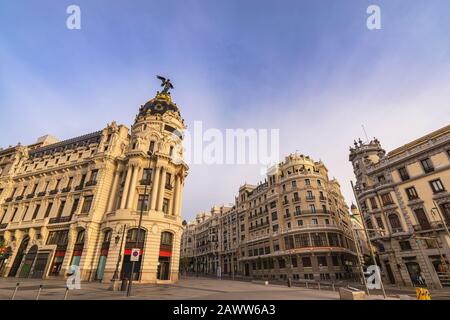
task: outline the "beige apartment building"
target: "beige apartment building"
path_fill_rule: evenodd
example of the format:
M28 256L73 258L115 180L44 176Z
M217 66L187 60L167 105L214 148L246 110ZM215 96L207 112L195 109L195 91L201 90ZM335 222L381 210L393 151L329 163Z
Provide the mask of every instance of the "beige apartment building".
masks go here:
M358 272L354 238L352 234L349 210L340 191L338 181L329 179L327 167L321 162L317 162L306 156L298 154L291 154L282 162L269 171L265 180L256 185L246 184L240 187L234 204L230 206L214 207L211 212L198 214L196 219L188 224L182 239L182 257L190 260L190 272L264 279L289 279L330 280L354 278Z
M438 130L387 153L377 139L364 143L360 140L350 148L350 157L356 178L355 190L358 200L371 241L376 245L386 283L408 286L424 284L437 288L450 285L450 278L448 270L450 250L450 235L448 229L450 225L450 148L450 125Z
M83 280L109 281L113 278L129 278L131 274L131 254L134 249L140 249L139 261L135 263L134 280L147 283L174 282L178 278L180 246L182 232L181 209L183 188L188 168L182 160L181 139L177 133L186 127L176 104L172 102L170 94L165 90L140 108L131 129L113 122L100 131L59 142L54 138L47 136L28 146L17 145L0 151L0 242L4 242L11 251L10 255L0 261L0 275L4 277L37 278L65 277L71 270L71 266L78 266ZM141 209L143 213L141 232L138 239L138 223Z

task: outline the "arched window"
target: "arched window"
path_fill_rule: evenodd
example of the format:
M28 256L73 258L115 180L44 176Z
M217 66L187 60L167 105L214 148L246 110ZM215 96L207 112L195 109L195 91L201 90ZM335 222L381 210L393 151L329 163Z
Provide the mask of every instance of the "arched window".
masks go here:
M392 230L392 232L397 232L402 230L401 224L397 214L393 213L392 213L388 215L388 217Z

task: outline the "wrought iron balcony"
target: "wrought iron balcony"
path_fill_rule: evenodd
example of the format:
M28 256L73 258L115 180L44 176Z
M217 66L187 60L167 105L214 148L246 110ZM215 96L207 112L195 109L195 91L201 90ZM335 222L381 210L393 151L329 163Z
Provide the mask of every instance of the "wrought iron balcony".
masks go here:
M54 195L58 193L60 191L57 189L53 189L55 190L51 190L49 193L49 195Z
M83 190L84 187L83 184L81 184L75 187L75 191L79 191Z
M60 223L70 222L72 218L72 216L67 216L63 217L60 217L52 218L49 220L49 224L53 224Z
M0 229L6 229L8 225L8 223L2 223L4 224L0 224Z
M5 199L5 202L11 202L13 199L13 197L8 197L10 198Z
M30 199L34 197L36 195L33 193L31 194L29 194L25 197L28 199Z
M45 191L41 192L39 192L38 195L38 197L46 196L47 192Z
M19 201L23 200L24 196L22 194L21 196L17 196L15 200L18 201Z
M305 200L310 201L314 201L315 200L315 196L310 196L305 198L307 199Z

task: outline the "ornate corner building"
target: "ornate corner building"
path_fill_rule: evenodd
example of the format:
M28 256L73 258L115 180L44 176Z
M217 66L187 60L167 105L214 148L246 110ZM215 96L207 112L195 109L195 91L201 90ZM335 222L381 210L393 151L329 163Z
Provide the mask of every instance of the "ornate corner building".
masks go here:
M181 209L183 188L188 168L183 161L182 138L181 131L186 128L178 108L172 101L169 93L164 91L141 107L130 130L123 125L112 124L100 131L60 142L49 136L40 138L37 143L27 146L18 146L0 150L0 241L11 248L11 253L0 261L0 274L5 277L40 278L65 277L74 265L79 267L82 280L98 280L109 281L113 278L131 277L131 249L140 249L140 260L135 263L134 278L142 283L173 282L178 279L180 240L182 232ZM138 222L142 211L142 228L138 239Z
M387 153L377 139L364 143L360 140L350 148L350 157L356 178L355 191L371 241L376 244L381 266L387 283L409 286L423 284L423 279L426 284L432 287L441 287L450 286L449 260L450 250L450 195L448 191L450 187L450 125L438 130Z
M234 205L211 208L211 213L202 213L186 226L182 240L182 258L185 262L186 271L209 274L219 274L249 278L286 280L284 279L331 280L356 278L358 273L357 258L355 252L355 241L352 234L349 210L340 191L340 184L335 180L329 179L327 167L321 162L316 162L307 156L292 153L282 162L269 171L266 179L257 185L246 184L240 187Z

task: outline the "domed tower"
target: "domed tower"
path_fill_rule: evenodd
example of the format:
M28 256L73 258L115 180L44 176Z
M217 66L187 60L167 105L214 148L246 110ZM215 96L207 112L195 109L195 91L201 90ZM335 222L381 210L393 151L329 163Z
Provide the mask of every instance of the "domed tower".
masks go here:
M358 141L354 141L354 147L350 147L350 151L349 160L352 163L355 175L357 180L356 185L364 188L372 184L367 175L367 169L372 166L378 163L382 160L386 153L382 147L378 139L374 138L374 139L367 143L363 143L360 138Z
M124 255L122 266L122 277L130 277L132 264L130 260L133 249L141 249L141 255L139 261L135 262L134 280L147 283L166 282L172 283L178 280L178 272L181 236L183 228L181 214L182 193L185 179L187 175L188 167L183 161L182 134L186 127L177 106L172 99L167 87L161 92L157 92L156 96L145 104L141 106L132 126L128 144L116 176L117 192L116 210L109 220L109 227L115 230L118 224L127 226ZM142 227L138 235L138 223L142 212Z

